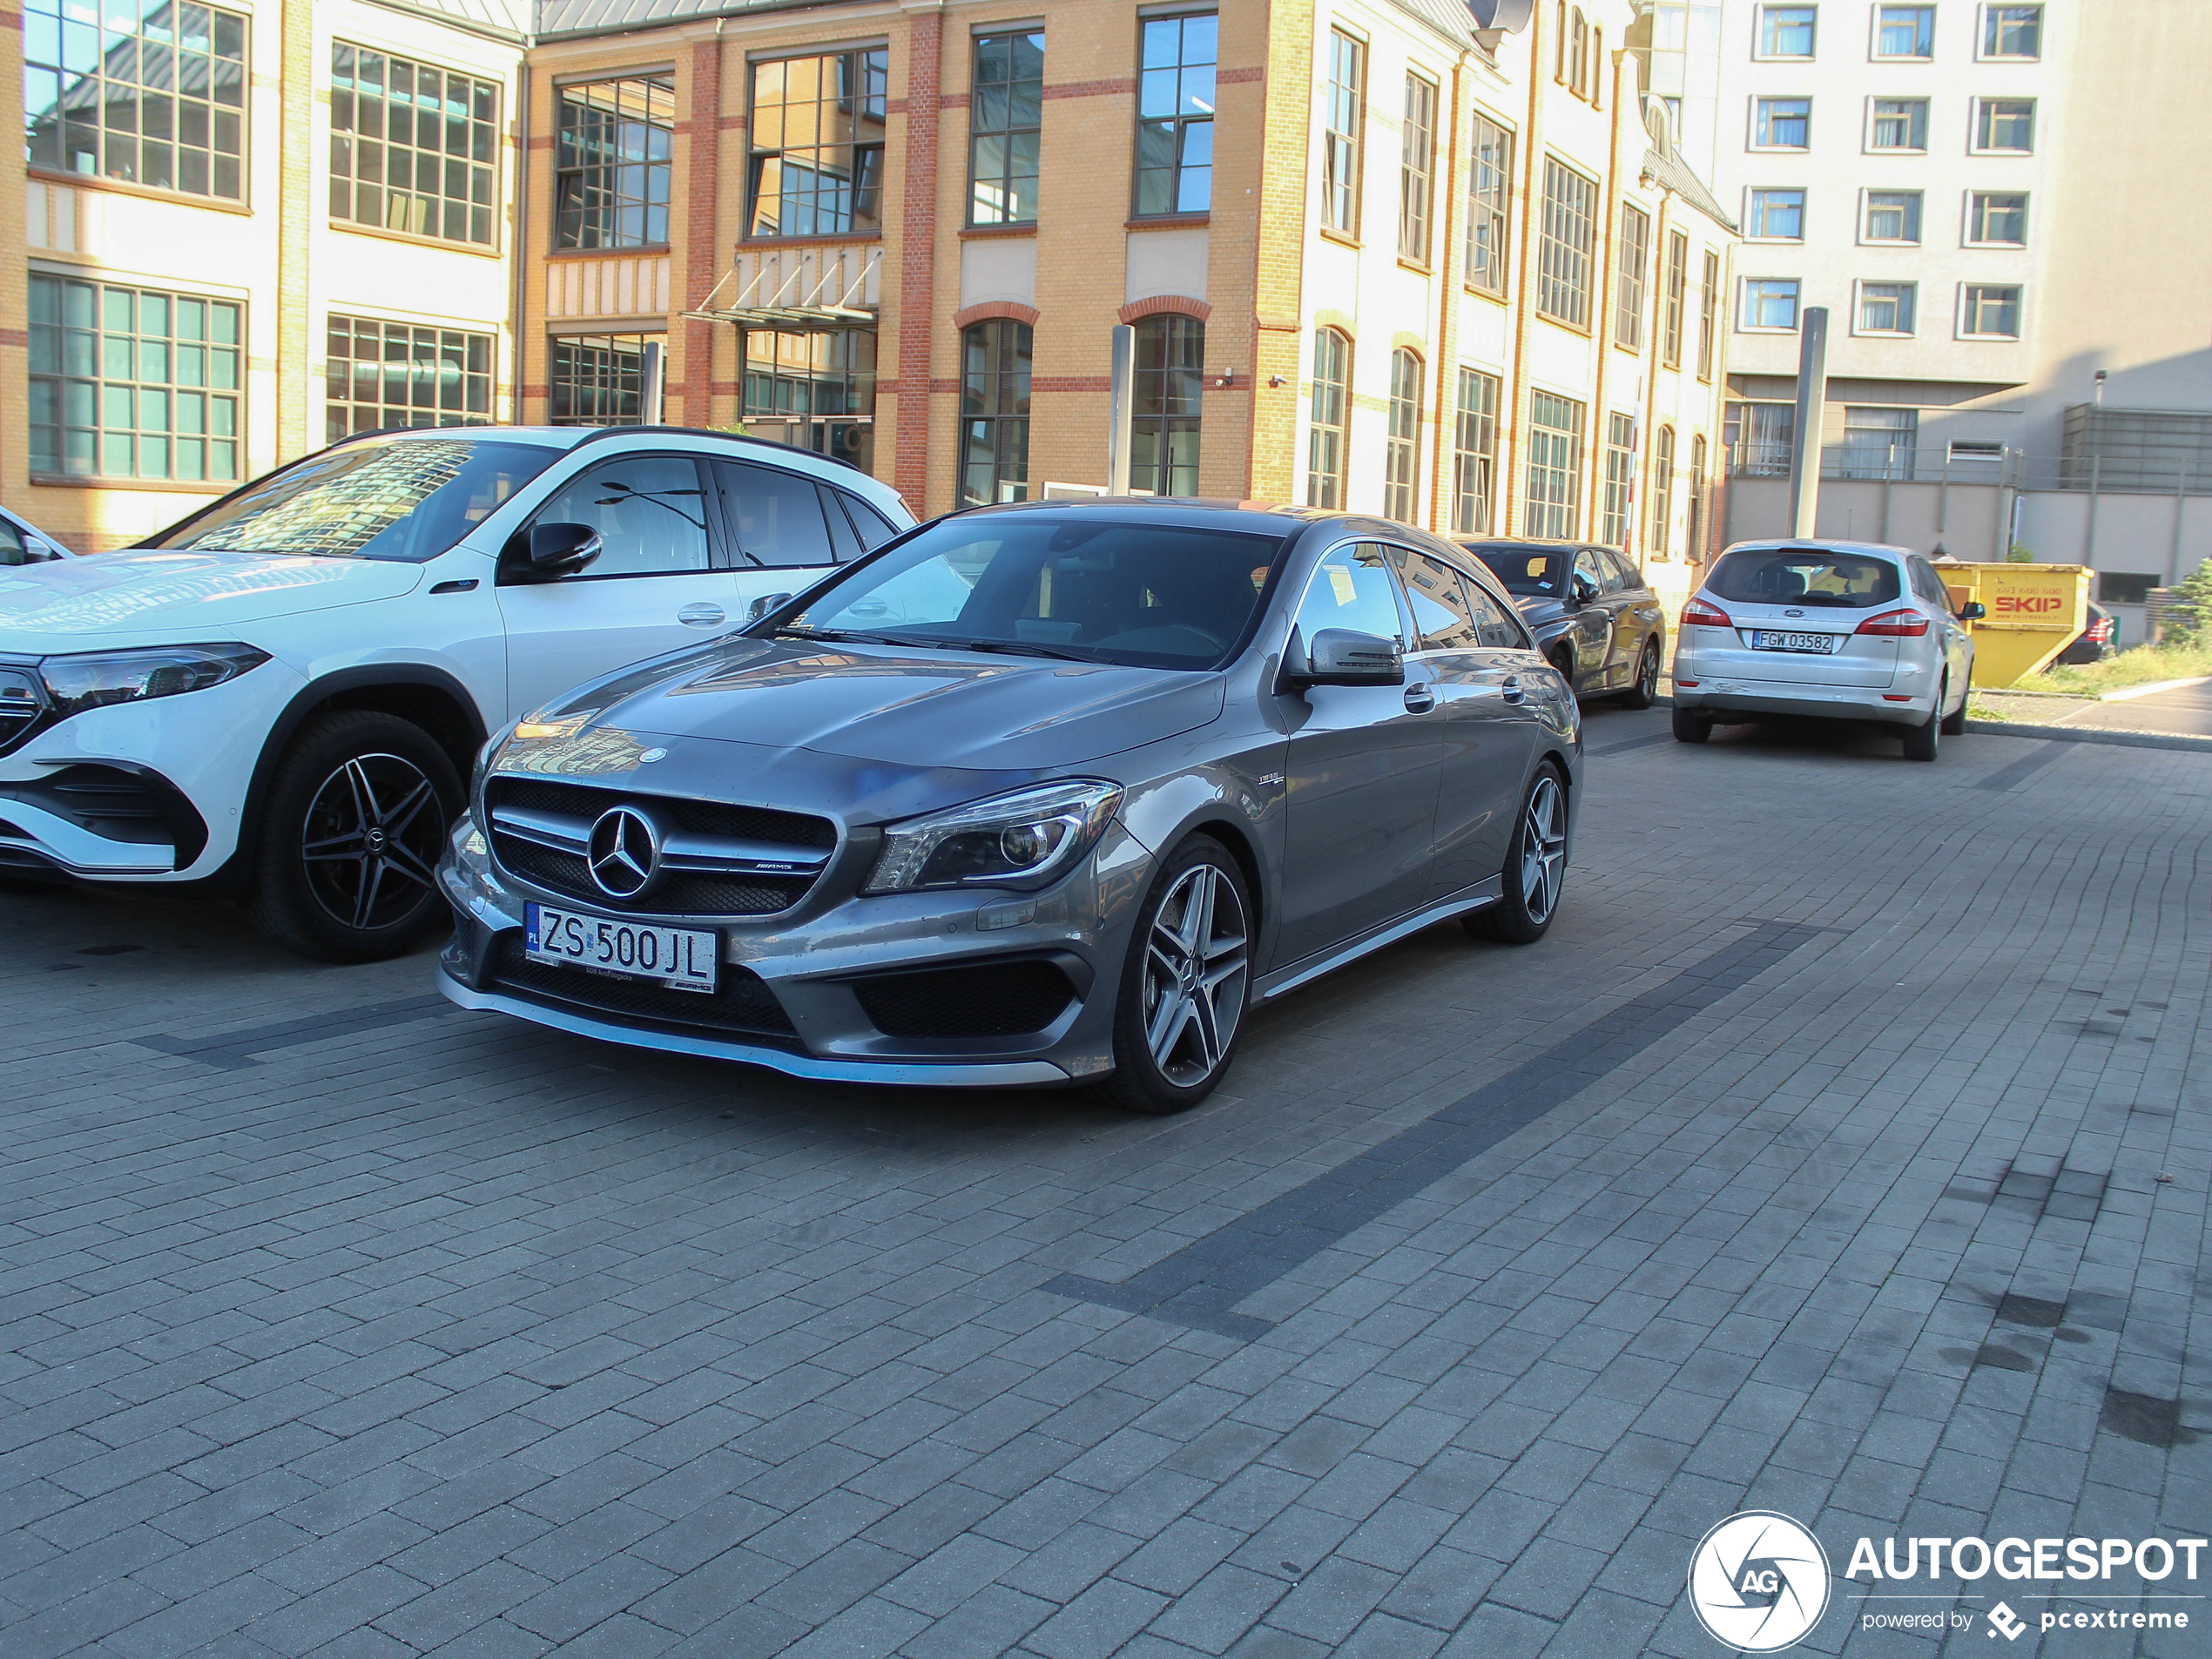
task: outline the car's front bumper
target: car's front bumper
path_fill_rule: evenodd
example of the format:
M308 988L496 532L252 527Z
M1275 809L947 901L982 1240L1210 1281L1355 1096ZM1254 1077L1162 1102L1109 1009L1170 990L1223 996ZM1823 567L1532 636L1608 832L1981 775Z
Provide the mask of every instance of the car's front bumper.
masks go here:
M758 921L665 916L620 918L716 931L725 984L754 977L774 1001L769 1018L718 1026L707 998L639 991L642 981L608 982L578 968L516 972L525 905L533 900L564 909L592 909L555 894L526 889L472 847L473 822L463 819L439 874L457 924L442 955L439 989L461 1007L495 1010L555 1028L651 1049L738 1061L803 1077L940 1087L1040 1086L1100 1077L1112 1069L1112 1009L1131 919L1152 855L1117 825L1076 870L1050 890L1034 895L985 888L853 897ZM1047 963L1066 978L1072 995L1060 1012L1033 1031L982 1035L887 1034L872 1018L861 990L899 976L986 969L1014 963Z

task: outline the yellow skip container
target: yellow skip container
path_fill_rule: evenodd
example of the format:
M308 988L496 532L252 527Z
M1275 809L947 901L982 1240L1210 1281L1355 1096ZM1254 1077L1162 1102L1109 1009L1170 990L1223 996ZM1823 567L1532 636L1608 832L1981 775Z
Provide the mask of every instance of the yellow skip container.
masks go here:
M2013 685L2048 664L2087 625L2091 568L2083 565L2029 563L1941 563L1935 566L1956 604L1978 600L1986 615L1970 624L1975 644L1973 685L1990 689Z

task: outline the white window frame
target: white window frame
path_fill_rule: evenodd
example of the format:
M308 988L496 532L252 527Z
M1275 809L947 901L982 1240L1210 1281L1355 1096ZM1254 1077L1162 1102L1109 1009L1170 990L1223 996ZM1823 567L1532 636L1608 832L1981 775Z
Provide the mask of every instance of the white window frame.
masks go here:
M1913 0L1878 0L1871 11L1871 34L1869 45L1869 61L1882 63L1925 63L1932 60L1933 4L1916 3ZM1881 51L1881 43L1884 12L1892 9L1926 13L1931 16L1929 51L1905 54L1891 54Z
M2025 337L2026 284L2018 282L1972 281L1959 283L1955 322L1955 338L1964 341L2018 342ZM1974 289L2010 288L2015 292L2016 332L2012 334L1983 333L1972 330L1968 327L1970 294Z
M1812 100L1810 96L1785 98L1754 95L1750 108L1750 126L1748 149L1758 152L1798 154L1805 153L1811 150L1810 135ZM1804 118L1807 141L1802 145L1773 145L1760 142L1760 105L1782 102L1802 103L1806 106Z
M1922 245L1925 226L1925 192L1919 190L1868 189L1861 190L1858 208L1858 241L1861 246L1918 246ZM1908 236L1892 238L1874 236L1871 227L1871 198L1878 194L1887 196L1905 196L1916 199L1913 206L1906 210L1912 230L1918 233Z
M1927 153L1927 137L1931 118L1931 100L1924 96L1893 98L1871 97L1866 100L1863 140L1863 152L1872 155L1924 155ZM1882 118L1878 112L1877 105L1886 102L1916 104L1921 107L1918 122L1920 141L1917 146L1891 146L1878 145L1875 141L1876 123Z
M1804 0L1775 0L1770 3L1761 3L1754 13L1753 61L1768 62L1804 63L1812 61L1817 57L1818 25L1817 4L1804 3ZM1792 12L1803 11L1812 14L1809 25L1812 37L1808 51L1801 53L1770 52L1766 46L1770 14L1784 11Z
M2042 31L2047 21L2047 7L2030 0L1990 0L1979 9L1975 42L1977 61L1986 62L2023 63L2041 61ZM2035 11L2036 50L2033 54L2000 53L1989 50L1993 16L1996 12L2030 10Z
M1961 243L1962 247L2020 250L2028 246L2028 223L2032 214L2031 192L2023 191L1969 190L1965 194ZM1977 200L2000 196L2015 197L2021 202L2022 230L2019 240L1993 241L1977 239Z
M1982 156L2026 156L2034 154L2040 137L2040 100L2034 98L1977 96L1969 100L1968 110L1970 125L1967 137L1969 153ZM1982 112L1986 105L2000 103L2024 103L2029 105L2030 143L2027 149L1983 147L1981 144Z
M1801 186L1747 186L1743 223L1745 226L1743 239L1749 242L1791 246L1800 245L1804 241L1804 228L1809 205L1809 191ZM1762 224L1761 199L1764 196L1792 192L1798 198L1797 207L1799 231L1796 236L1783 236L1754 230L1752 226Z
M1764 278L1747 275L1741 278L1737 320L1737 332L1773 335L1796 334L1801 324L1804 307L1803 281L1801 278L1770 277ZM1794 290L1791 323L1785 326L1758 323L1751 320L1753 286L1763 283L1789 283Z
M1859 279L1853 283L1851 332L1855 336L1881 339L1905 339L1916 336L1919 317L1918 293L1919 282L1911 280L1871 282ZM1908 326L1898 328L1880 328L1865 326L1864 307L1866 290L1871 287L1895 288L1903 291L1898 299L1899 305L1912 314L1905 320Z

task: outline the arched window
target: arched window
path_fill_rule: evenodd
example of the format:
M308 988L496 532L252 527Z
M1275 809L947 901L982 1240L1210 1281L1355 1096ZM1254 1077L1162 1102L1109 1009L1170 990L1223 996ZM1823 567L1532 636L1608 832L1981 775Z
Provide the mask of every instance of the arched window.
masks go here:
M1657 561L1670 557L1670 525L1676 436L1671 426L1661 426L1656 435L1653 451L1651 489L1651 520L1648 544L1650 557Z
M1345 504L1345 468L1348 446L1352 343L1341 331L1324 327L1314 337L1313 374L1309 444L1308 505L1340 510Z
M1190 496L1197 493L1204 341L1204 322L1187 314L1169 313L1145 318L1135 324L1135 376L1133 399L1131 486L1163 496Z
M1572 11L1569 33L1569 85L1578 96L1588 96L1588 29L1583 12L1578 8Z
M1030 325L1000 318L975 324L962 331L961 434L961 502L964 507L1026 499L1033 335Z
M1602 27L1593 26L1591 30L1589 59L1590 73L1587 96L1593 107L1602 107L1602 93L1608 63L1603 50L1603 32Z
M1415 523L1419 490L1419 444L1423 376L1423 361L1410 349L1400 348L1393 354L1384 505L1385 516L1409 523Z
M1554 80L1564 84L1568 80L1568 21L1569 9L1566 0L1557 0L1556 8Z
M1703 435L1695 435L1690 448L1687 526L1685 540L1685 557L1691 562L1703 562L1706 553L1705 541L1707 531L1705 519L1708 484L1706 476L1707 442Z

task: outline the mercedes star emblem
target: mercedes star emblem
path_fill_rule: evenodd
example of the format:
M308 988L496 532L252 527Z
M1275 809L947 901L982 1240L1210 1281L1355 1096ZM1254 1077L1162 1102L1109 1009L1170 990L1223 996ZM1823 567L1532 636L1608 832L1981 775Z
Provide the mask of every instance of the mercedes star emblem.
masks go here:
M606 811L593 824L587 846L587 865L595 885L609 896L620 900L634 899L644 892L658 873L661 840L653 822L637 808L623 805Z

